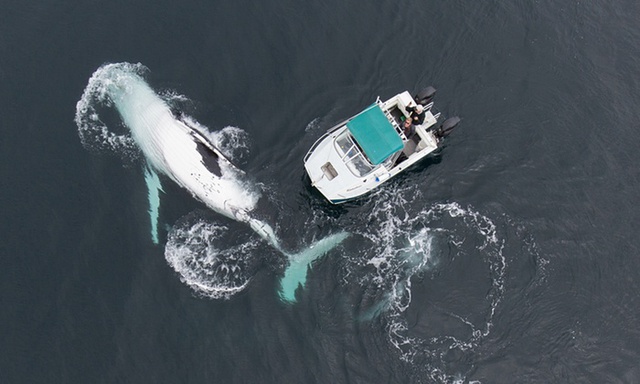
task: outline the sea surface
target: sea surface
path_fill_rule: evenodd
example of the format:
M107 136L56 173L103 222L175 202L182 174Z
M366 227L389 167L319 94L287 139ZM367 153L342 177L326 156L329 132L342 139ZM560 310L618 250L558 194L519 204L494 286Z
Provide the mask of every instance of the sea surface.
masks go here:
M0 12L0 383L640 383L640 1L533 1L289 1L8 1ZM165 103L205 129L249 180L246 185L262 202L254 213L272 225L283 249L272 246L246 226L211 210L161 173L157 221L158 242L153 241L147 164L111 102L86 91L94 73L110 63L133 69ZM413 93L431 84L438 90L434 103L444 116L459 116L463 120L437 153L363 198L335 207L312 188L301 161L309 148L327 129L374 102L407 90ZM283 298L281 287L296 253L340 232L349 236L312 261L289 300ZM101 123L83 129L76 116L81 105L95 109Z

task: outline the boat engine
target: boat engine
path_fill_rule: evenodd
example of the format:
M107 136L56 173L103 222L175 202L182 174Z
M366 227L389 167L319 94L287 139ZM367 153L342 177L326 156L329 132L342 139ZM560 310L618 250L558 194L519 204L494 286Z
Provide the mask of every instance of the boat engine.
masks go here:
M415 102L424 106L425 106L431 102L435 95L436 91L435 87L429 86L422 90L417 93L414 97Z
M459 123L462 120L458 117L451 117L447 119L446 119L441 126L434 131L434 136L435 134L436 138L441 139L449 135L452 131Z

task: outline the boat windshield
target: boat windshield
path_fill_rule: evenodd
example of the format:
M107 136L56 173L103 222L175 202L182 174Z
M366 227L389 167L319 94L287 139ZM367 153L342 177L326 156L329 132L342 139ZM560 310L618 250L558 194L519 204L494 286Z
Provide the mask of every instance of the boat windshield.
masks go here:
M348 131L345 131L344 133L337 137L335 142L338 152L342 157L342 160L354 175L361 177L369 173L373 170L373 166L365 157L360 149L352 138Z

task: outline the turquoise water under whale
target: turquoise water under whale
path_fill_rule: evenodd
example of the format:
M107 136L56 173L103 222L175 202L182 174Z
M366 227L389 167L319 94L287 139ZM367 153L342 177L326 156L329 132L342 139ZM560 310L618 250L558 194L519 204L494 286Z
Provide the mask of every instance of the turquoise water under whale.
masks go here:
M272 2L90 3L7 3L0 15L0 89L2 242L0 248L2 290L0 376L3 382L376 383L441 383L640 382L639 292L638 191L638 106L640 99L638 2L618 0L560 3L549 1L489 2ZM118 112L109 102L93 104L103 126L79 136L74 111L93 73L106 63L143 63L145 81L159 98L203 128L261 194L252 217L273 227L284 254L248 226L212 210L165 175L158 174L157 243L152 236L149 187L154 176L145 174L145 157ZM330 205L310 186L301 162L307 150L325 130L381 98L406 90L414 92L430 84L438 89L434 104L446 116L460 116L463 120L437 153L367 197L339 206ZM227 293L198 288L188 282L218 281ZM338 245L322 253L322 239L349 233ZM319 255L312 263L303 251L317 244ZM282 296L283 278L291 293Z

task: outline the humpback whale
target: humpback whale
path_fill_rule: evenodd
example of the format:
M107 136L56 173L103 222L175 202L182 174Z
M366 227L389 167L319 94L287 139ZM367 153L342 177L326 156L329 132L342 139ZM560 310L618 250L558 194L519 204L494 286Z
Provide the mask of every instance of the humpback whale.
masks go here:
M170 108L149 86L141 77L134 73L123 71L109 85L109 96L148 162L152 170L163 174L188 191L196 198L213 210L229 218L247 223L263 238L278 247L278 241L269 225L251 217L248 213L256 207L257 195L249 190L237 180L242 173L201 133L174 115Z
M245 223L272 246L288 257L289 265L280 284L279 295L285 301L294 301L296 288L304 284L307 269L312 261L326 253L345 239L349 234L341 232L320 240L297 254L290 253L283 249L271 225L251 216L260 198L260 191L245 180L244 173L231 162L207 137L199 128L193 125L179 113L174 112L170 107L146 82L139 73L144 67L140 64L117 63L102 66L92 76L81 100L77 104L76 119L81 135L89 121L99 119L87 104L88 93L98 93L98 98L103 99L116 108L124 124L129 130L133 140L144 156L147 164L145 175L149 192L152 235L154 242L158 244L157 225L161 186L158 173L162 174L189 192L198 200L214 211L231 219Z

